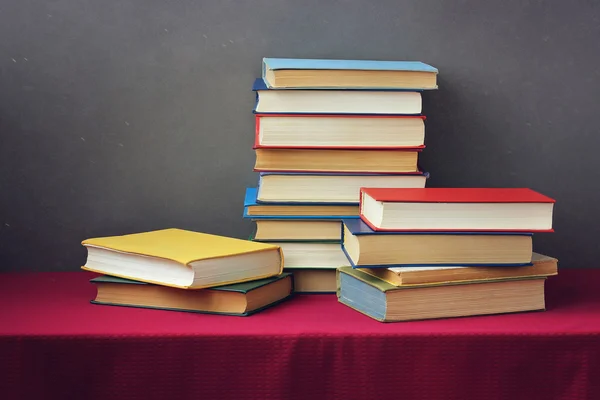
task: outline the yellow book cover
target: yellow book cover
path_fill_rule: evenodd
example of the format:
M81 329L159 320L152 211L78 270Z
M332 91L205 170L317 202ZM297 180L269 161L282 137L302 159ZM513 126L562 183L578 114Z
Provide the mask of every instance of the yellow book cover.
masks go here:
M179 229L172 228L124 235L87 239L81 243L88 249L88 259L82 269L114 276L173 287L197 289L241 282L275 276L281 274L283 269L283 254L281 249L275 245Z

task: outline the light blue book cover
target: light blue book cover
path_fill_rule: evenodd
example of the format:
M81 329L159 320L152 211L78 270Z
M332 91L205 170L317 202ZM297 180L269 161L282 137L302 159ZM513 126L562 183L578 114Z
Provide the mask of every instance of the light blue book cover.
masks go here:
M268 88L289 89L329 89L333 88L349 90L359 88L376 90L383 89L428 90L437 89L437 79L438 69L428 64L418 61L390 61L368 60L318 59L283 58L267 58L263 58L262 77ZM355 74L340 75L342 81L333 82L310 74L302 73L302 81L291 83L289 75L285 84L285 78L275 78L284 71L295 71L369 71L388 72L422 73L420 78L413 81L404 79L392 80L386 79L385 82L375 79L369 73L359 79ZM281 83L276 83L278 79L284 79ZM428 79L427 75L434 75Z
M419 61L387 61L365 60L350 60L328 59L305 59L283 58L263 58L263 63L264 67L272 70L288 70L292 69L301 70L359 70L382 71L402 71L425 72L438 73L438 69L432 66Z

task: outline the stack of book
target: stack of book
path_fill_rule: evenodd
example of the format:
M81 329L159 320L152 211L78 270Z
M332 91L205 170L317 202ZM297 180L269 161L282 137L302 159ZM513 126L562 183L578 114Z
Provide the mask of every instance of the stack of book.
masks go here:
M380 321L396 321L544 310L544 282L547 277L557 274L557 259L532 252L532 237L535 232L551 232L554 200L530 189L510 188L455 188L389 189L363 188L360 192L360 220L343 220L343 248L352 266L340 268L338 272L338 298L341 302Z
M341 218L358 218L359 191L361 187L398 188L424 188L427 175L418 167L418 154L424 147L425 126L422 111L421 90L436 89L437 69L419 62L284 59L264 58L262 77L255 81L253 89L256 93L255 118L255 145L256 161L254 170L260 173L257 188L247 189L243 216L256 221L256 232L252 240L275 244L283 249L285 270L293 272L296 292L336 292L336 268L349 264L341 248Z
M292 275L282 272L283 264L281 249L276 246L232 238L176 229L165 229L156 231L89 239L82 243L88 250L87 260L82 269L102 274L91 281L97 288L97 294L92 303L96 304L246 316L281 302L291 295L293 288Z

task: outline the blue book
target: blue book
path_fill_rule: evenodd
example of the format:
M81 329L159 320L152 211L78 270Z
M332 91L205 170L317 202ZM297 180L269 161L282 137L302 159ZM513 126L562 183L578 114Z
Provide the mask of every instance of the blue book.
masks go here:
M388 231L382 232L373 230L360 219L343 219L342 224L342 248L353 268L379 268L424 267L475 266L486 267L515 267L532 265L532 233L520 232L403 232Z
M365 187L375 188L388 187L423 188L429 176L427 172L401 174L351 173L265 172L260 172L259 177L257 199L257 203L273 203L296 204L300 203L342 205L358 205L359 201L360 188Z
M254 83L252 89L256 94L256 102L252 113L259 114L268 114L291 115L303 114L324 115L361 115L366 116L389 115L422 115L422 97L420 91L416 90L411 91L403 89L341 89L337 88L318 90L284 90L268 87L262 78L257 78Z
M439 282L424 284L395 285L365 272L347 267L341 267L337 269L338 301L378 321L387 322L431 319L540 310L545 310L544 295L544 284L546 276L495 279L491 280Z
M386 61L364 60L304 59L280 58L263 58L263 64L262 77L269 88L310 89L340 88L345 89L367 88L374 89L395 89L418 90L437 89L437 78L438 70L430 65L416 61Z
M243 217L255 220L283 220L287 219L294 220L340 220L344 218L349 219L358 219L358 204L350 205L340 205L325 203L291 203L287 202L275 203L259 203L257 200L257 188L246 188Z

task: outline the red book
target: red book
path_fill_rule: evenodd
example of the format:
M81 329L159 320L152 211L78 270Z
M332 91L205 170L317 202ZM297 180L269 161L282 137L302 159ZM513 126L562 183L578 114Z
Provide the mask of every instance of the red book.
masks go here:
M360 198L360 218L375 231L460 231L475 232L479 231L510 232L553 232L552 223L554 199L526 188L421 188L417 189L387 188L362 188Z
M412 150L424 148L425 116L355 115L283 114L256 114L255 149L264 148L295 149L408 149Z

